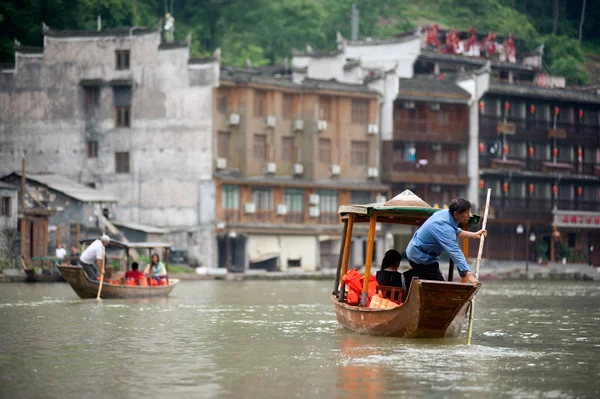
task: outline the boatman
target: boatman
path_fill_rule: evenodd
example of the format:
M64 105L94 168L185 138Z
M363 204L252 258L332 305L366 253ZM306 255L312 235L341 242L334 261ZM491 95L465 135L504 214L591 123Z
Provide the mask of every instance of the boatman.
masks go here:
M468 283L477 285L478 281L472 273L462 252L457 242L457 238L480 239L482 234L487 237L487 230L480 230L476 232L465 231L458 227L461 224L469 223L471 205L469 201L460 197L452 200L449 205L449 209L436 212L426 220L424 224L416 231L408 245L406 251L408 262L412 268L403 274L408 286L414 277L424 280L431 280L446 281L439 267L439 256L445 250L456 266L461 277L466 278Z
M83 252L80 257L78 264L84 269L89 278L95 281L98 281L98 271L102 274L104 274L104 248L109 244L110 240L109 235L103 234L100 239L97 239L90 244Z

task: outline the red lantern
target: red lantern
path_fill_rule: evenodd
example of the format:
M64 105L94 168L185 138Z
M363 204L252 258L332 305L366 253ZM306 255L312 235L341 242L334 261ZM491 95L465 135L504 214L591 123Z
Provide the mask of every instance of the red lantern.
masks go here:
M558 156L558 150L555 146L555 148L553 148L553 156L556 157Z
M554 107L554 113L557 117L559 114L559 109L558 107Z
M583 192L583 191L582 187L578 187L577 190L577 192L578 196L582 196Z
M508 190L508 183L503 183L503 191L506 193Z
M552 188L552 192L555 196L557 194L558 190L557 186L555 185L554 184Z
M531 104L530 107L530 113L533 114L535 113L535 105Z
M479 104L479 109L481 113L482 111L483 113L484 109L485 106L483 101L480 101Z
M529 192L532 193L534 192L534 184L529 184Z
M484 152L485 148L484 144L483 143L479 143L479 152L482 153Z
M484 188L484 181L485 180L481 179L479 181L479 188L482 189Z
M584 113L582 109L579 109L579 118L582 119L584 115Z
M508 155L509 151L509 147L508 146L504 146L503 149L504 154L507 155Z
M577 153L578 159L580 159L581 161L582 157L582 149L580 148L579 147Z
M506 111L509 111L510 107L510 104L507 100L504 105Z
M534 156L535 152L534 147L529 147L529 156L532 158Z

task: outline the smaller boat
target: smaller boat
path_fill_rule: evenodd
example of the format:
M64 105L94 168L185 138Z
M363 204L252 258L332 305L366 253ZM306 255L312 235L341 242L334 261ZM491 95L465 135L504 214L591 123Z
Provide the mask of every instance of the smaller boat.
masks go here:
M457 338L461 336L470 302L481 287L480 282L476 285L452 282L453 265L450 261L449 281L435 281L414 279L404 302L392 308L380 309L366 307L369 278L371 271L375 233L377 223L392 223L416 226L420 226L433 214L441 210L432 207L410 191L407 190L385 203L380 203L361 205L343 205L338 208L344 224L342 244L332 299L338 322L347 329L358 333L379 336L385 336L419 338ZM354 223L369 222L364 286L358 307L348 304L345 295L345 284L341 278L347 273L352 234ZM460 226L465 229L479 223L479 215L472 215L468 226ZM463 241L462 250L467 258L468 243ZM382 291L393 288L378 286Z
M127 257L127 264L126 269L128 269L130 264L130 255L129 251L133 249L149 249L150 257L154 249L164 249L167 253L164 264L167 271L166 281L168 285L143 286L115 284L105 281L102 286L101 295L101 299L149 298L147 297L165 297L169 295L174 288L179 283L179 279L168 279L168 264L166 261L172 244L155 242L127 243L111 240L106 249L113 248L125 250ZM86 274L83 268L78 266L64 265L59 265L58 267L61 274L70 285L78 296L83 299L89 299L96 298L98 292L99 282L90 279ZM80 241L83 244L89 244L96 239L85 239Z
M25 262L21 256L21 264L26 275L25 282L31 283L38 282L46 283L53 282L65 282L65 280L59 272L55 270L56 262L59 258L53 257L34 257L30 259L31 263L29 268L26 267ZM40 274L36 270L36 262L41 272ZM45 264L48 267L44 268Z

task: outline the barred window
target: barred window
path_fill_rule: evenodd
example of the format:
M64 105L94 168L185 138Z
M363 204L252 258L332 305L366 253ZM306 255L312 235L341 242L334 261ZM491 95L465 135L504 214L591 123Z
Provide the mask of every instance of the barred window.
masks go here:
M129 153L127 152L116 152L115 155L115 167L116 173L129 173L130 171L130 166Z
M338 209L338 190L318 190L319 198L319 205L321 213L337 213Z
M230 132L226 131L219 131L218 134L217 141L218 151L218 155L219 157L228 158L230 154L230 139L231 135Z
M266 135L264 134L254 134L253 151L253 155L254 159L261 160L267 159L266 158Z
M273 206L273 200L272 189L262 188L252 188L252 202L255 203L257 210L272 210Z
M352 123L363 124L368 123L369 105L368 100L363 100L353 99L352 102L351 115Z
M283 113L282 111L283 118L288 120L293 119L294 111L294 96L291 94L284 94L283 97Z
M303 212L303 189L284 189L284 202L286 205L289 213L299 213Z
M97 158L98 154L98 142L96 141L87 141L86 145L87 149L87 157L90 158Z
M4 196L6 197L1 197L0 206L0 216L10 216L11 214L11 199L12 198Z
M262 90L255 90L254 93L254 116L257 117L264 117L266 114L266 92Z
M331 161L331 140L329 139L323 138L319 138L319 144L318 151L319 161L325 163L330 163Z
M283 137L282 140L282 152L281 159L284 161L291 161L293 160L294 152L294 138L292 137Z
M331 110L330 112L331 104L331 97L327 96L320 96L319 99L319 119L329 121L331 117Z
M369 165L369 143L366 141L351 141L351 161L353 165Z
M119 70L126 70L130 68L130 51L128 50L117 50L115 51L116 59L116 69Z
M222 206L224 210L235 210L239 209L239 187L234 185L224 185L222 191Z

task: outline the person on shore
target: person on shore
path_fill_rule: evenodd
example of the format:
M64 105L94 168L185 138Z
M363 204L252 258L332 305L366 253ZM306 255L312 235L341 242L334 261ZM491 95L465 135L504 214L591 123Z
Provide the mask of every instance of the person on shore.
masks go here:
M160 286L161 279L165 277L167 273L166 274L166 269L160 261L158 254L154 253L151 258L151 262L147 266L144 272L144 275L154 278Z
M131 266L131 270L130 270L125 273L125 279L127 279L131 278L137 281L137 280L145 277L143 273L138 270L139 266L137 262L133 262Z
M462 252L457 242L457 238L480 239L482 235L487 236L487 230L481 230L474 232L463 230L457 226L469 222L471 205L466 199L460 197L452 200L449 205L449 209L436 212L426 220L424 224L416 231L407 247L406 253L408 261L412 269L404 273L404 278L409 288L413 277L418 277L419 279L445 281L439 266L439 256L445 250L456 266L459 274L471 284L475 284L479 282L472 273Z
M66 256L66 251L61 244L57 244L57 247L55 251L55 257L57 258L56 263L56 265L60 265L63 261L65 256Z
M83 267L88 277L94 281L98 281L98 274L103 275L105 271L104 258L105 247L110 243L110 237L104 233L99 240L98 238L90 244L82 253L78 263L82 267Z
M70 258L70 264L74 266L77 266L79 261L80 255L78 250L77 247L73 246L71 249Z

